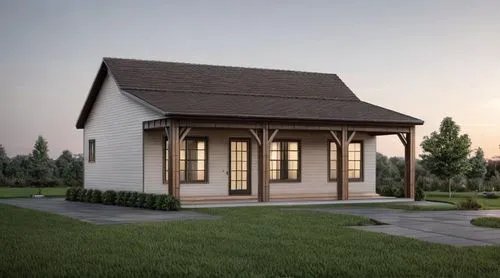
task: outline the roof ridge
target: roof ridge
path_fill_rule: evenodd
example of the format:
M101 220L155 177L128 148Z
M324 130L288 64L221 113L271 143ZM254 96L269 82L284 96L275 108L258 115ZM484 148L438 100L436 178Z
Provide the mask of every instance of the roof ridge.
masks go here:
M345 98L333 97L326 97L304 96L289 96L270 94L250 94L230 92L211 92L205 91L183 90L173 90L157 89L145 88L125 87L121 87L122 90L126 91L130 90L141 91L166 92L183 93L211 94L216 95L227 95L242 96L265 97L270 97L290 99L309 99L324 100L347 101L354 101L358 102L362 100L356 99Z
M167 63L184 65L203 66L213 67L220 68L243 69L256 70L261 70L272 71L285 72L303 74L323 75L334 76L341 80L339 76L335 73L330 73L315 71L301 71L288 69L268 68L259 67L243 66L237 66L217 64L211 64L191 62L167 61L154 60L146 59L126 58L112 57L103 57L103 61L108 60L136 61L142 62L163 63Z

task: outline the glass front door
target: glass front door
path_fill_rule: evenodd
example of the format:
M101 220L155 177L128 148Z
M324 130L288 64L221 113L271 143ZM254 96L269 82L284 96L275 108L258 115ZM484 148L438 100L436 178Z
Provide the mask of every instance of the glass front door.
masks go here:
M229 170L229 195L247 195L251 194L250 185L251 185L250 180L250 139L230 139L230 147Z

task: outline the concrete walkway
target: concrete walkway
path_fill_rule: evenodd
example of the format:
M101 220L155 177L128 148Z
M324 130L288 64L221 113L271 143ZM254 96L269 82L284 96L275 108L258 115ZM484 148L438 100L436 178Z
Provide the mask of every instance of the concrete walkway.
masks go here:
M310 210L320 211L339 214L348 214L366 217L390 225L361 226L352 228L362 230L376 232L399 236L403 236L434 243L447 244L457 246L466 246L489 245L500 244L500 229L486 228L474 226L469 222L474 218L489 216L500 217L500 210L466 211L428 211L416 212L392 209L376 208L319 208Z
M191 211L159 211L127 207L105 205L76 202L70 202L60 198L48 198L36 199L24 198L22 199L0 199L0 204L5 204L52 213L58 214L86 222L96 224L119 224L145 222L181 220L196 219L214 219L220 217Z

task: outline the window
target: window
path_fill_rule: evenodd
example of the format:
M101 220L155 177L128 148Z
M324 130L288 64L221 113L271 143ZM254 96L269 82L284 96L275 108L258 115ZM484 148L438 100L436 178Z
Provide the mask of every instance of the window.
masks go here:
M348 178L351 180L361 180L362 178L362 143L360 142L353 142L349 144L348 149Z
M270 180L275 181L300 181L300 147L298 141L276 141L271 143L270 150Z
M359 181L363 179L363 147L362 142L351 142L348 147L348 176L349 180L354 181ZM333 181L337 180L338 160L339 159L337 150L337 146L335 142L330 142L329 145L329 180Z
M329 164L329 180L333 181L337 180L337 173L338 175L337 169L338 171L337 164L338 159L337 144L334 142L330 142L329 145L329 152L328 156Z
M207 142L207 138L187 138L180 143L180 181L184 183L198 183L207 182L208 171L207 162L208 164ZM165 139L165 159L164 168L165 182L168 182L168 164L169 166L168 155L169 151L168 144L168 140Z
M94 163L95 161L95 150L96 152L95 145L95 139L90 139L92 140L89 140L88 160L88 162Z

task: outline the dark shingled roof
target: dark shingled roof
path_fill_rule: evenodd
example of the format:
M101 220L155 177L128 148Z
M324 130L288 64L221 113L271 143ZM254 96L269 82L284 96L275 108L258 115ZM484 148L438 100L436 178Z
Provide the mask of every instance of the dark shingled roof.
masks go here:
M83 128L87 117L108 71L113 76L121 90L133 95L161 111L167 116L171 115L182 116L202 116L233 117L257 119L317 120L321 121L344 122L390 123L408 125L421 125L423 121L400 113L361 101L342 81L336 74L332 74L278 70L165 62L110 58L104 58L103 63L95 80L77 123L77 128Z

